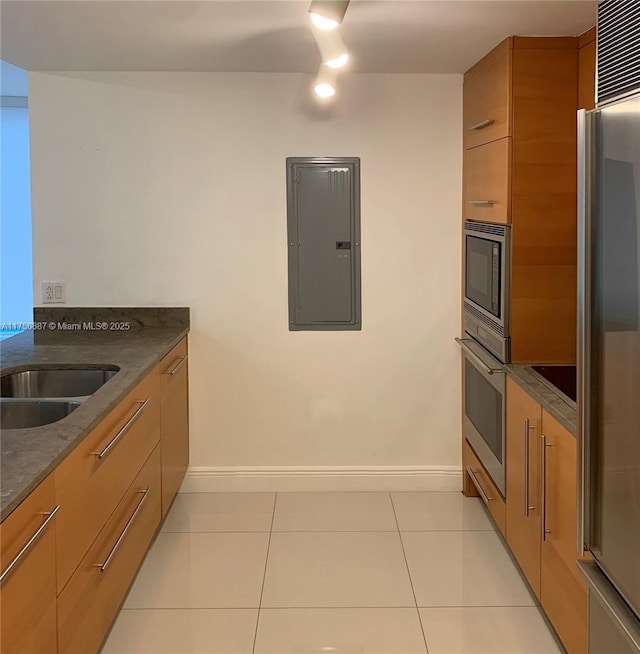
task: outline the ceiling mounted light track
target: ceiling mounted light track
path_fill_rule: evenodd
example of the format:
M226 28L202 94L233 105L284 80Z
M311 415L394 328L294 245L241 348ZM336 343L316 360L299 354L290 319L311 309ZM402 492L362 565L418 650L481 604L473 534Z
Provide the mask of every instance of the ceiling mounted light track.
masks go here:
M341 24L349 4L350 0L312 0L309 10L311 18L315 26L322 30L334 30Z

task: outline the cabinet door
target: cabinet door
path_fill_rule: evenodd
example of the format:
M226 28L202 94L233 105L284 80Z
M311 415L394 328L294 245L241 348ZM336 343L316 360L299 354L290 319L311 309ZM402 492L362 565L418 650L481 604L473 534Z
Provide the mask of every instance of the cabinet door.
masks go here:
M57 652L56 637L56 581L55 548L55 494L53 477L49 475L0 526L2 580L0 584L0 607L1 625L0 652L7 653L51 654Z
M596 65L596 43L594 39L579 49L579 64L578 109L592 110L595 106L595 87Z
M464 148L468 149L511 135L510 118L510 101L512 39L506 39L464 75L463 102Z
M541 516L540 457L540 431L542 419L542 408L517 383L507 378L507 407L506 440L507 465L506 482L506 507L507 541L512 551L536 596L540 597Z
M188 358L187 339L185 338L160 362L161 382L161 446L162 468L162 513L164 517L179 488L187 469L189 460L188 378Z
M542 466L542 482L544 486L544 503L541 528L544 532L541 555L541 603L569 654L585 654L587 650L587 588L577 569L576 562L579 557L576 544L577 487L576 472L576 438L543 409L541 446Z
M464 152L464 203L463 216L465 220L472 220L508 224L511 220L511 138L505 138Z

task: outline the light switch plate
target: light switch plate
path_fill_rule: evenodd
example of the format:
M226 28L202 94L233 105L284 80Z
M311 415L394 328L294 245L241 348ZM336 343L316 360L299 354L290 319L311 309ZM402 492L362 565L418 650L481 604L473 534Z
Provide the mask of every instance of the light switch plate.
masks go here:
M42 281L42 304L61 303L66 303L66 282L62 281Z

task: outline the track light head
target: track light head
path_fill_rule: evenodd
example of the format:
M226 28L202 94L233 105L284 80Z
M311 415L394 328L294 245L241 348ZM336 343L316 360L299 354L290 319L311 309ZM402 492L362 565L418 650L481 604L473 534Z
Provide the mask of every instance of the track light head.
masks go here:
M341 24L349 4L350 0L312 0L309 10L310 17L314 25L320 29L329 31L335 29Z
M336 92L336 83L338 75L337 69L330 67L325 64L322 64L314 85L314 91L320 98L328 98L334 96Z

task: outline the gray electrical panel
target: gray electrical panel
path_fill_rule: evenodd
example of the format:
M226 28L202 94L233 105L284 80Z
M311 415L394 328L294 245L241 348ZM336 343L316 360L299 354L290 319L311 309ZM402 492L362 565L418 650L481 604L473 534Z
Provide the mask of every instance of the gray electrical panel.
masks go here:
M321 158L292 158L287 158L287 193L289 330L361 330L360 250L360 159L353 157Z

